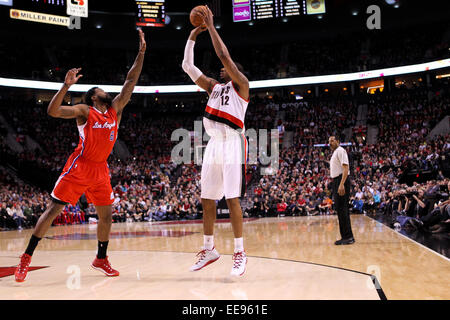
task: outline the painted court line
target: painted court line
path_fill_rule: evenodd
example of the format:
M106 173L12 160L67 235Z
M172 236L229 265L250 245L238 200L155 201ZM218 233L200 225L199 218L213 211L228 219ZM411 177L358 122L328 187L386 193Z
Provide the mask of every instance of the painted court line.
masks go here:
M388 229L396 234L401 236L406 239L423 248L429 251L446 260L450 262L450 259L443 255L435 251L408 237L394 230L380 222L368 216L363 216L365 217L376 222L377 224L381 224L384 227Z

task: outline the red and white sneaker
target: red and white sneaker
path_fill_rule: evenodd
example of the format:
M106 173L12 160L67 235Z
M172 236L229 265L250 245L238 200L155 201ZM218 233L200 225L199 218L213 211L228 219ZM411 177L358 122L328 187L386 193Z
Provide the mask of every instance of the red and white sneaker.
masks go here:
M212 263L216 261L220 258L220 255L214 246L212 250L210 250L204 249L197 253L198 258L199 257L197 262L190 268L190 271L197 271Z
M111 267L110 263L108 260L108 255L105 259L100 259L96 257L94 261L92 262L91 267L96 270L103 272L106 276L112 277L119 276L119 272Z
M21 255L21 259L19 264L16 268L15 273L15 281L18 282L24 282L27 276L30 263L31 263L31 256L25 253Z
M245 273L247 261L247 259L245 251L238 251L240 252L235 252L232 259L233 259L233 266L231 271L231 275L234 276L241 276Z

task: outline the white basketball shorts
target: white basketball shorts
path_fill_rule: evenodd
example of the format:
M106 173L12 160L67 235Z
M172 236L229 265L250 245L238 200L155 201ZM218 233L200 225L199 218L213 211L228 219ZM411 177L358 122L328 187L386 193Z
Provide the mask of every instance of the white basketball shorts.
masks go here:
M226 139L218 137L212 136L208 142L203 158L201 173L201 198L215 200L221 200L224 195L226 199L239 198L244 196L246 187L245 178L247 155L247 140L243 134L237 134L233 136L228 135Z

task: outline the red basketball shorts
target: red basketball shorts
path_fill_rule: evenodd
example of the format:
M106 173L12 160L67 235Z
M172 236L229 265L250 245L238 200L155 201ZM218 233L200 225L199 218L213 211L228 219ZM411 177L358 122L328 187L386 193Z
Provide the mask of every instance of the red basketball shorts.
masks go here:
M110 181L109 169L106 162L94 162L74 154L72 154L67 161L62 173L56 183L51 195L57 202L68 203L75 205L80 197L85 193L88 202L98 206L102 206L111 205L114 201L114 196Z

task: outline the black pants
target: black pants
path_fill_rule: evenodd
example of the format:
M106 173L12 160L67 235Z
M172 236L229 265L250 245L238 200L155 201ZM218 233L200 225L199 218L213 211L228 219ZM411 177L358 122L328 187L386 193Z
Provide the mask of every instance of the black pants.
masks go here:
M430 227L446 220L446 216L445 212L438 207L434 209L429 213L427 215L420 218L423 223L424 223L424 227Z
M338 189L342 178L342 174L339 177L333 178L332 187L333 196L335 209L338 216L340 232L342 239L346 239L353 238L353 233L352 233L350 217L349 209L350 187L350 181L348 176L344 184L345 193L342 197L338 193Z

